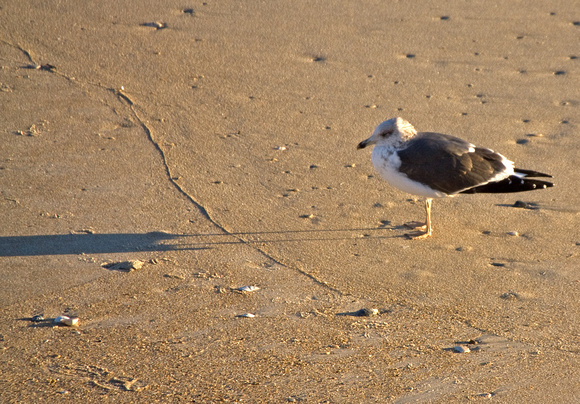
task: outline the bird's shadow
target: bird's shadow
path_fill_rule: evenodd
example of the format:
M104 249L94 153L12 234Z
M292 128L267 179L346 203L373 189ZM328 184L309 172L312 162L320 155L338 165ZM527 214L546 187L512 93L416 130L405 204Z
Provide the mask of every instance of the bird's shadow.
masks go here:
M153 251L168 251L184 249L179 245L172 242L182 235L160 232L150 232L148 233L126 233L88 234L84 233L76 234L46 235L16 236L6 236L0 237L0 257L21 256L66 255L112 253ZM201 246L187 249L197 249L208 248Z
M176 234L158 231L145 233L107 233L103 234L81 233L54 235L8 236L0 236L0 257L94 254L138 252L188 251L209 249L214 246L232 244L238 244L329 241L338 240L361 240L375 238L390 238L405 237L400 234L389 234L389 230L398 230L402 226L392 226L386 220L381 226L373 228L327 229L271 231L183 234Z

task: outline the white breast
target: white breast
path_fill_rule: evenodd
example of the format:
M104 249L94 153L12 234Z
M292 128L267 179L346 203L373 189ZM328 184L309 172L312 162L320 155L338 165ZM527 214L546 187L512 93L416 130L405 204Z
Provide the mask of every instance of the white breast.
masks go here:
M405 174L398 171L401 162L394 149L379 145L375 145L371 156L374 167L385 180L391 185L407 193L428 198L439 198L451 196L439 191L434 190L427 186L409 179Z

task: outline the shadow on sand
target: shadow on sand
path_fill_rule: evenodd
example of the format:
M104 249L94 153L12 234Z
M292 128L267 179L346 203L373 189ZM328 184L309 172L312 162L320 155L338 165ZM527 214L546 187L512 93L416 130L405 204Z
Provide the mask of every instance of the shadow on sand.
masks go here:
M0 257L93 254L133 252L199 250L208 249L215 245L294 242L344 240L353 239L388 238L403 237L399 235L387 235L383 233L400 227L383 226L376 228L343 229L297 230L252 232L195 234L174 234L163 232L135 233L93 234L38 235L28 236L6 236L0 237Z
M14 236L0 237L0 257L19 256L64 255L111 253L155 251L170 251L186 249L191 250L209 248L207 247L186 247L170 242L183 236L162 232L151 232L142 234L134 233L102 234L84 234Z

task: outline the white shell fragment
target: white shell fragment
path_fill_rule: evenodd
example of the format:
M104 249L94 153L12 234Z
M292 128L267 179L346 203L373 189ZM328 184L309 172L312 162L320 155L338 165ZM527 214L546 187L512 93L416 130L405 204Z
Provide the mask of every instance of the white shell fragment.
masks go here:
M471 350L466 346L460 345L453 347L453 351L457 353L469 353Z
M252 318L257 317L253 314L251 313L246 313L238 315L235 317L246 318Z
M78 325L79 319L78 317L72 317L61 315L59 316L58 316L54 319L54 323L58 325L65 325L70 327Z
M260 289L260 287L253 285L249 285L247 286L243 286L236 289L238 291L242 293L249 293L254 292Z
M358 316L370 317L375 316L379 314L379 310L375 308L363 308L355 312L350 313L351 315Z
M379 310L375 308L363 308L362 311L364 316L368 316L368 317L377 315L379 314Z

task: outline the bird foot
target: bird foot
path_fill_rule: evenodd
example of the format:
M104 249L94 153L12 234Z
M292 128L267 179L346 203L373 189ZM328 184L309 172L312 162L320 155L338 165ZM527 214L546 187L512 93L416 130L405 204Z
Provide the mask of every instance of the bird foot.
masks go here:
M427 228L427 227L426 223L422 222L412 221L414 222L408 222L404 224L404 226L410 229L417 230L426 230Z
M433 232L429 231L424 231L426 232L409 233L405 234L406 237L413 240L423 239L431 236Z
M429 230L427 225L423 223L414 221L414 222L405 223L405 226L411 229L415 229L420 231L412 233L404 234L407 238L416 240L417 239L423 239L431 236L432 234L432 228L430 229Z

